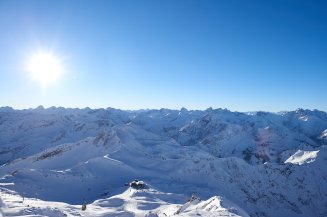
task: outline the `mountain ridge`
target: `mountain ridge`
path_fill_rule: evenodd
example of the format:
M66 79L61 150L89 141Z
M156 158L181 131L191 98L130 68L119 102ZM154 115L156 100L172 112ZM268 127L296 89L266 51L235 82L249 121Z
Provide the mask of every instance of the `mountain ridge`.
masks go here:
M326 149L327 113L321 111L299 109L294 111L277 113L261 112L246 113L230 111L226 109L188 110L184 108L180 110L171 110L167 109L128 111L110 108L106 109L69 109L52 107L47 109L41 107L36 109L16 110L0 107L0 158L2 166L0 168L0 187L15 192L27 198L38 198L44 201L56 201L68 203L61 208L66 209L71 204L81 204L85 201L90 204L95 200L115 197L125 191L124 183L137 179L143 180L166 195L166 201L154 207L148 206L148 215L139 207L144 201L137 197L131 210L126 197L120 208L130 216L161 215L167 204L175 209L172 215L186 203L185 199L195 192L205 202L200 204L209 204L210 198L217 197L226 198L241 209L239 213L252 216L323 216L327 213L326 168L327 153ZM217 216L220 204L215 202L217 208L202 212L203 216ZM198 205L193 204L188 211L180 216L196 216ZM169 197L169 191L174 195L184 195L179 200ZM103 216L101 214L81 212L85 216ZM157 198L151 194L146 194L146 200ZM4 200L5 205L14 203ZM70 215L77 211L72 209ZM25 210L20 206L19 211Z

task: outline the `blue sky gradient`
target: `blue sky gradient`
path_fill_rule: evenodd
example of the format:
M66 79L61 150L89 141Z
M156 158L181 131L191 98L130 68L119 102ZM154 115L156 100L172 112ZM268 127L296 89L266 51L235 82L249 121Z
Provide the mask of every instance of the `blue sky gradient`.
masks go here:
M15 108L28 108L40 105L51 106L104 108L109 107L128 109L161 108L173 108L204 109L209 107L243 111L263 110L268 111L292 110L300 107L327 111L327 101L325 96L327 92L327 1L286 0L262 1L181 1L149 1L21 1L0 1L0 106L11 106ZM30 74L26 70L26 59L38 51L51 52L62 59L64 74L57 82L44 88L30 78Z

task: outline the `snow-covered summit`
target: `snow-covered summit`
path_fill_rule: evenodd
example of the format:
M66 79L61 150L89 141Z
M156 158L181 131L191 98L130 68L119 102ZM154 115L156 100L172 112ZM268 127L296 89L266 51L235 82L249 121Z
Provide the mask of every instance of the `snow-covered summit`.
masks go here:
M16 206L14 197L24 197L28 200L39 199L51 209L37 213L65 213L69 215L75 212L87 216L108 216L108 210L112 211L114 216L164 216L161 210L170 209L168 216L227 216L323 216L327 215L326 153L327 141L326 137L327 116L325 112L299 109L295 111L276 113L261 112L249 113L232 112L225 109L189 110L185 109L177 110L162 109L157 110L124 111L111 108L103 109L69 109L52 107L47 109L40 107L36 109L16 110L9 108L0 108L0 186L7 198L3 199L3 206ZM136 179L144 181L150 188L136 190L134 195L126 196L126 184ZM75 203L77 207L84 203L93 204L84 213L71 208L71 213L65 209ZM100 208L96 207L101 200L115 201L121 205L111 208L110 203ZM64 202L57 211L52 209L50 201ZM187 200L195 192L201 200L188 204ZM9 209L4 209L6 215L11 216Z

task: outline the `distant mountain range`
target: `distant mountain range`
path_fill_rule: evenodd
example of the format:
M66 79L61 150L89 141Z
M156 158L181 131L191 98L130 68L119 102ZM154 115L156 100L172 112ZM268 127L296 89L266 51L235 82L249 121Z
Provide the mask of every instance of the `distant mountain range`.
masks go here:
M327 113L321 111L299 109L295 111L274 113L262 112L252 112L248 113L232 112L225 109L189 110L185 109L173 110L168 109L129 111L114 109L94 109L42 108L19 110L5 107L0 109L0 181L1 196L0 205L5 216L35 215L40 216L213 216L264 216L269 217L278 216L327 216ZM136 179L144 181L145 187L136 188L127 184ZM81 210L82 203L87 205L86 211Z

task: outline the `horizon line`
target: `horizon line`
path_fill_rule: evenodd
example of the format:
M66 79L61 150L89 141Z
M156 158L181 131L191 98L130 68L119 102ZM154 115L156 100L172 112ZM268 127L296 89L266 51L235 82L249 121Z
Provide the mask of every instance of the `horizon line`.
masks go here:
M192 109L184 107L179 108L181 109L173 108L169 108L165 107L159 108L147 108L127 109L110 107L92 107L88 106L84 107L74 107L56 106L52 106L46 107L42 105L39 105L35 107L23 108L19 108L11 106L0 106L0 110L6 109L17 110L15 111L32 110L38 110L61 109L65 109L86 110L106 110L111 109L125 111L140 111L163 110L180 111L184 110L189 111L197 111L218 110L223 110L232 112L247 113L256 113L260 112L271 113L277 113L290 112L303 110L304 111L316 111L323 112L327 113L327 111L322 110L318 109L298 108L289 110L271 111L264 110L242 111L233 110L226 108L219 107L215 108L210 106L208 108L202 109Z

